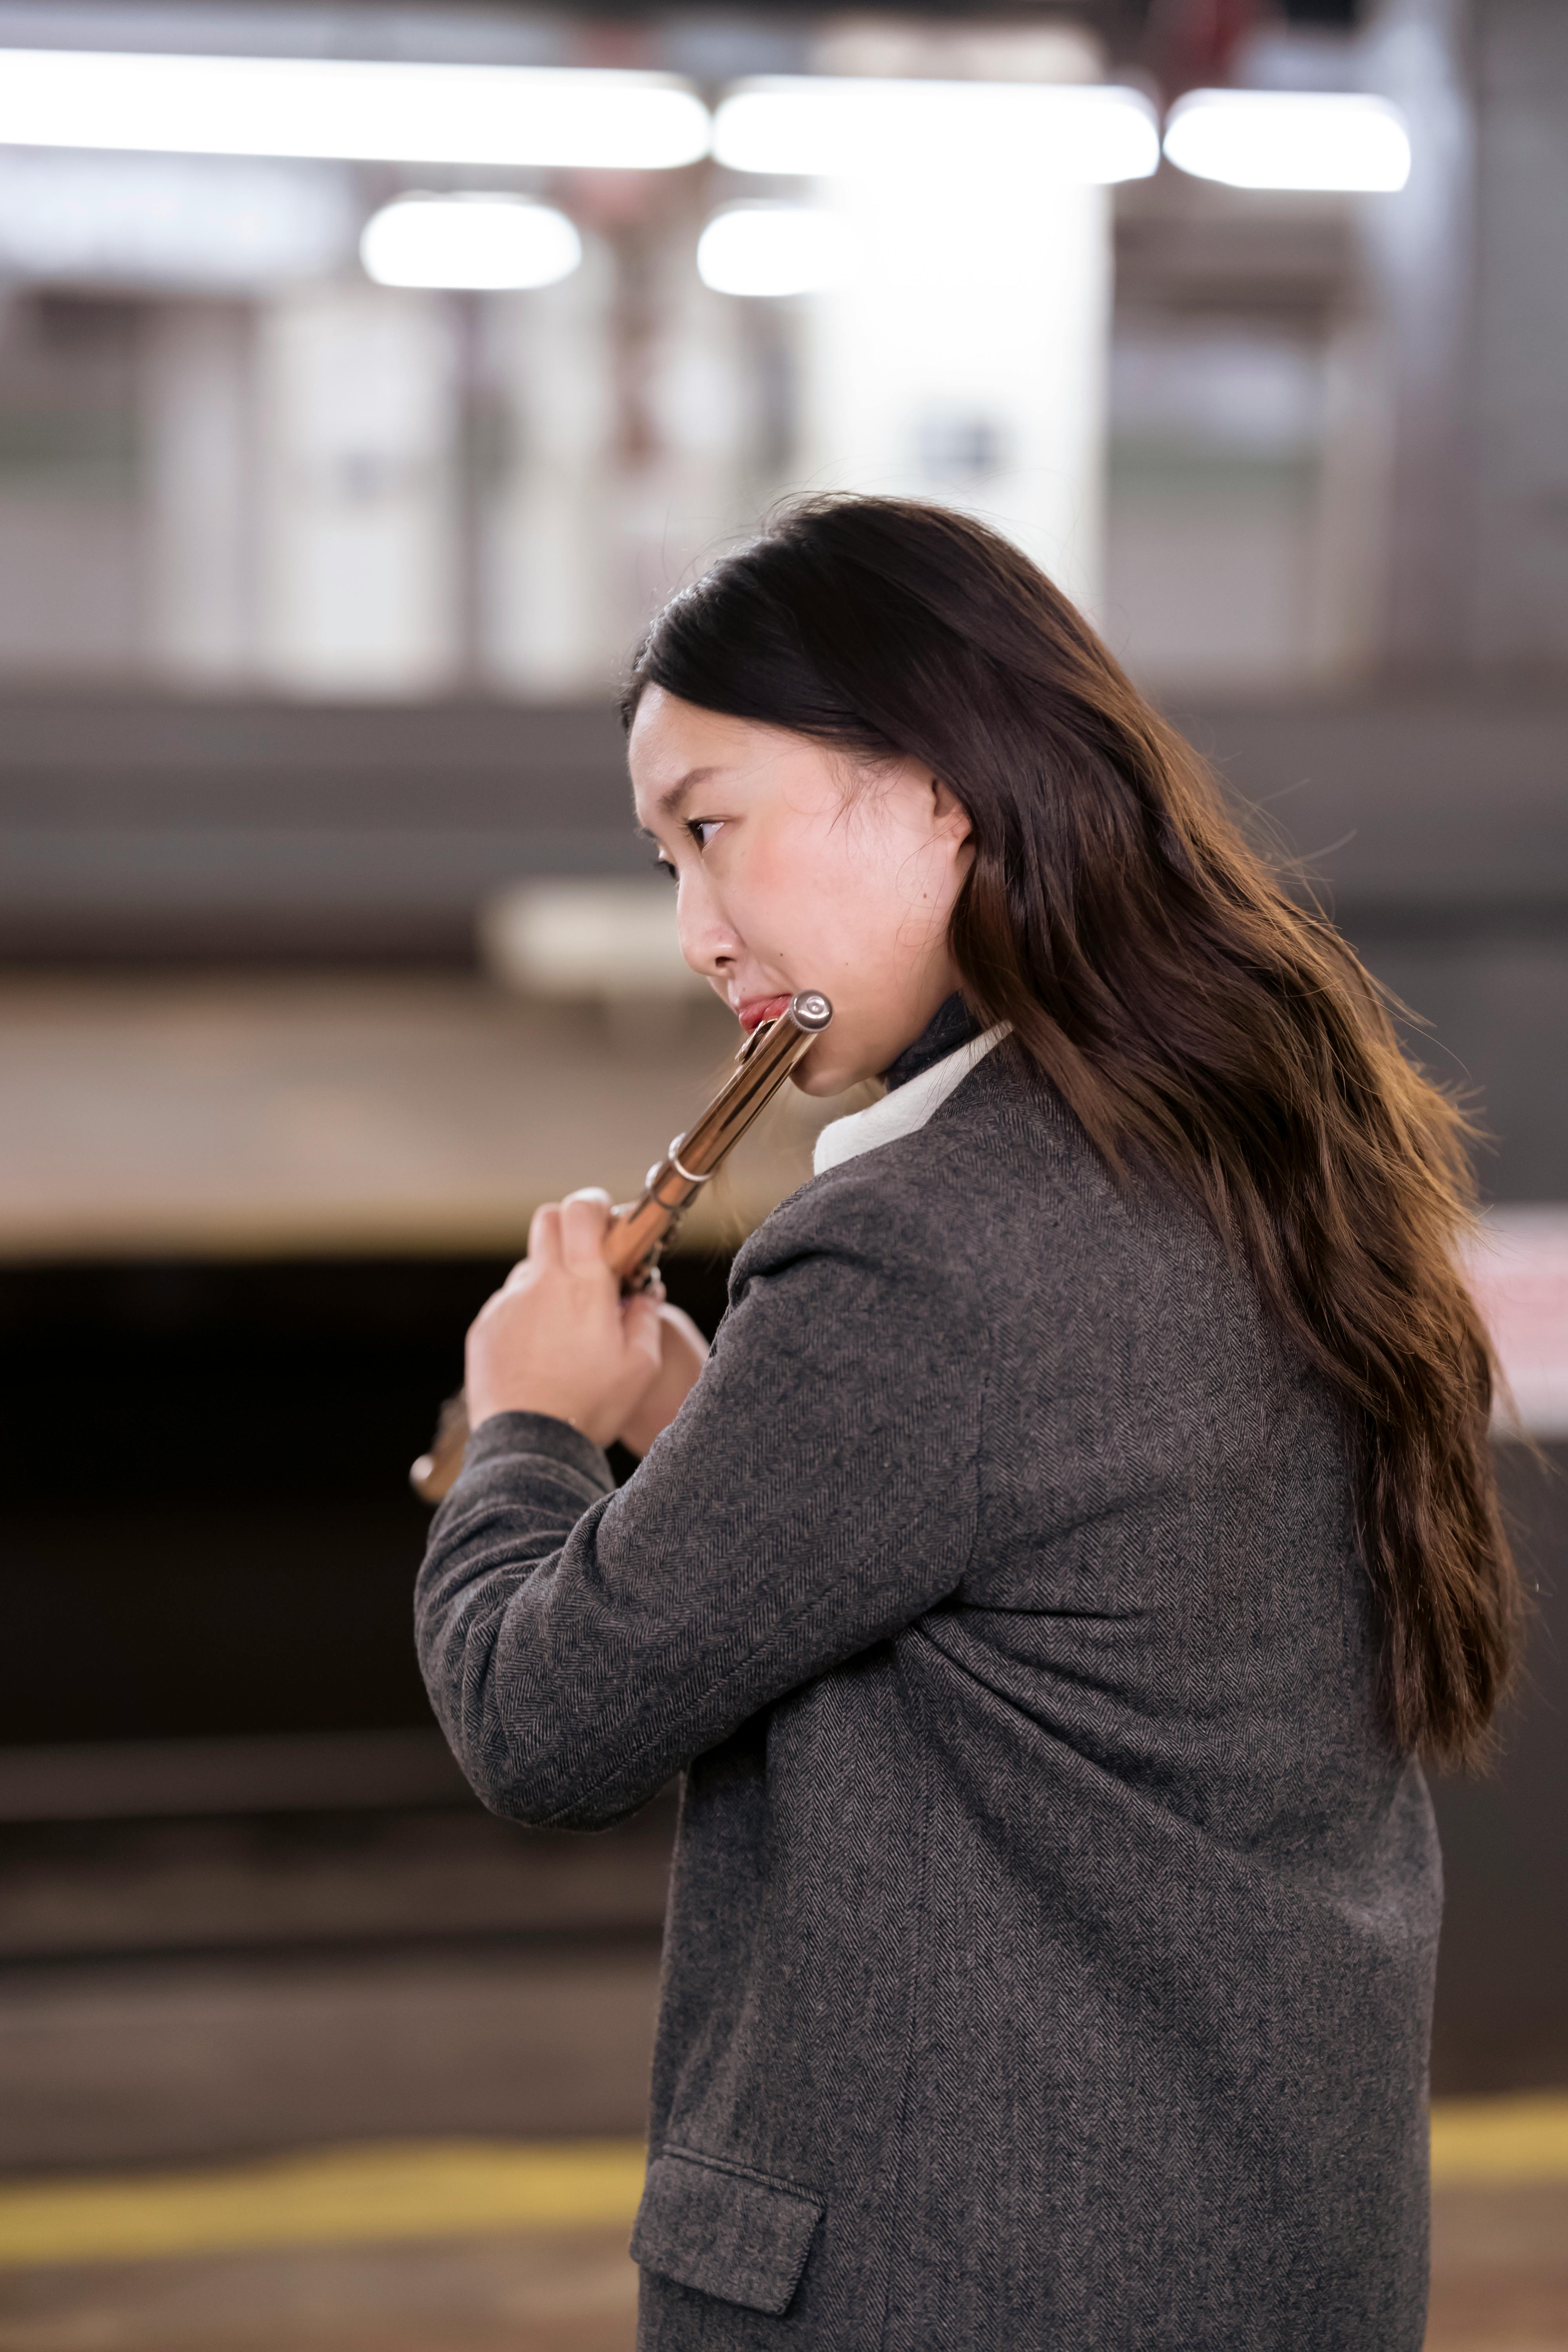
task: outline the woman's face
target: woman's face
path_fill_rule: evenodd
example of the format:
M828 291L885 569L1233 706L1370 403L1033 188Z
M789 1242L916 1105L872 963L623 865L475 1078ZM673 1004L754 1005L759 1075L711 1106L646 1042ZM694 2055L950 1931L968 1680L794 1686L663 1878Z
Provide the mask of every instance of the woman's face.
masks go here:
M917 1036L959 981L948 947L949 919L971 858L969 819L947 788L913 758L859 773L830 748L799 734L713 713L651 687L642 694L630 736L629 759L637 815L678 883L678 925L685 961L706 976L748 1029L777 1013L797 991L820 990L831 999L836 1015L795 1080L806 1095L828 1096L882 1071Z

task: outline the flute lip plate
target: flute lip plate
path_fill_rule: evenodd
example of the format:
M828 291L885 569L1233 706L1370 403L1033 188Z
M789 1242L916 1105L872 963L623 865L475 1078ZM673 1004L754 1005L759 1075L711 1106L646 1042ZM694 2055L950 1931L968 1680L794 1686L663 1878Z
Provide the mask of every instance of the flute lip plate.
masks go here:
M833 1017L833 1008L829 1000L820 991L806 991L797 993L792 1000L789 1010L791 1019L797 1027L809 1032L817 1032L826 1028Z

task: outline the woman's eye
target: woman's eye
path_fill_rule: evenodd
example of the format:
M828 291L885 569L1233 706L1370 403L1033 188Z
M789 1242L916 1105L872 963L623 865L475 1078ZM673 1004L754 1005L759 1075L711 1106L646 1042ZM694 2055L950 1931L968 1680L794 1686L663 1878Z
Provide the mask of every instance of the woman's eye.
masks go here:
M700 850L705 849L711 835L721 829L722 820L692 819L688 821L688 831Z
M671 883L676 883L679 878L676 866L669 859L659 856L653 860L655 870Z

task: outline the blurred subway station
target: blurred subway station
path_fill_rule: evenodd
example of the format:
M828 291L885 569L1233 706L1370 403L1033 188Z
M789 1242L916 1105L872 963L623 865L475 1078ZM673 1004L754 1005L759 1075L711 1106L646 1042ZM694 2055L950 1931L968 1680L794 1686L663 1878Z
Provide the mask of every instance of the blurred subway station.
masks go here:
M634 835L614 692L655 604L795 492L853 487L947 499L1000 523L1067 587L1404 1006L1413 1052L1472 1106L1487 1214L1472 1267L1513 1391L1497 1445L1535 1619L1492 1774L1436 1787L1448 1885L1434 2064L1434 2352L1568 2352L1568 10L1560 0L1091 0L979 10L190 0L0 0L0 1326L7 1444L0 1549L0 2352L628 2352L636 2200L672 1801L593 1839L514 1831L471 1800L426 1709L408 1625L426 1515L405 1484L477 1307L522 1246L533 1206L588 1181L623 1199L722 1072L733 1024L678 959L668 895ZM807 1173L816 1111L798 1098L746 1146L669 1263L670 1293L711 1329L736 1242Z

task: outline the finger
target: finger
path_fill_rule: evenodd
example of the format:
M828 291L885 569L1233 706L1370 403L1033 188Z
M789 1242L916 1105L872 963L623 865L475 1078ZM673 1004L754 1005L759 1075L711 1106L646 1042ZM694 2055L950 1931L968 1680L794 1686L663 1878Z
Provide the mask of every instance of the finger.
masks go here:
M705 1361L710 1350L709 1340L684 1309L666 1304L661 1309L661 1327L669 1334L672 1343L680 1339L700 1362Z
M659 1307L645 1292L626 1300L622 1311L623 1338L629 1351L645 1359L650 1372L658 1371L662 1360L662 1335Z
M528 1258L549 1265L560 1265L562 1257L560 1203L546 1202L538 1208L531 1220L528 1241Z
M603 1242L609 1223L610 1206L607 1193L599 1189L570 1194L560 1208L562 1264L570 1271L579 1273L596 1268L609 1274L604 1259Z

